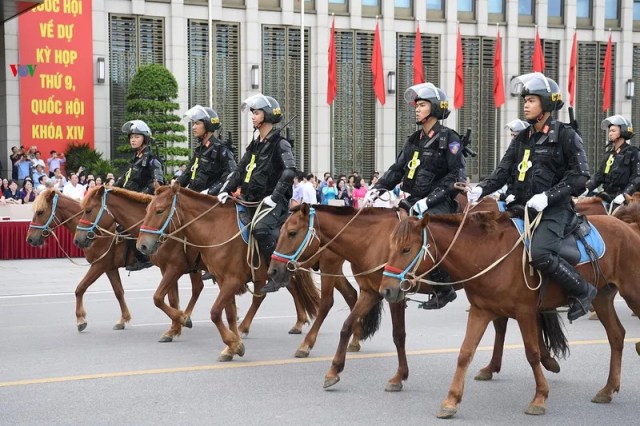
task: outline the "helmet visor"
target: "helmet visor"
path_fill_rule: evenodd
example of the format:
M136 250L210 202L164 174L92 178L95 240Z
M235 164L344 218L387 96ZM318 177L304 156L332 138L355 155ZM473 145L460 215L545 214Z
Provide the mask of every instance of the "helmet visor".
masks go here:
M205 108L200 105L196 105L184 113L183 118L184 120L197 121L209 121L211 118L205 109Z
M412 86L407 89L404 94L404 98L405 102L411 106L415 106L416 100L421 99L434 99L441 100L440 92L436 86L431 83L427 82Z
M550 84L547 78L541 73L537 72L535 73L525 74L512 79L510 83L510 89L512 93L521 95L526 88L529 92L540 91L552 92Z
M614 115L609 117L602 121L601 126L602 130L606 130L612 125L631 127L632 127L630 122L627 119L620 115Z
M122 132L128 134L138 134L145 135L151 137L151 131L148 125L144 121L140 120L132 120L125 123L122 127Z
M530 126L530 124L529 123L519 119L516 119L504 125L505 129L509 128L508 129L513 132L520 132L524 130Z
M267 99L267 97L262 94L256 94L244 100L241 105L241 110L244 111L248 109L253 110L268 108L275 106Z

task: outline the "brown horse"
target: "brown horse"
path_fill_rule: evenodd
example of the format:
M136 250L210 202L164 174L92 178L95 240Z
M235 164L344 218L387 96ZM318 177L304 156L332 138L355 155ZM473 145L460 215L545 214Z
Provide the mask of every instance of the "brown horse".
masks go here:
M106 274L110 282L121 310L121 316L112 329L117 330L123 330L126 323L130 321L131 316L124 297L124 291L118 269L126 264L124 245L112 238L100 238L90 247L84 249L86 259L90 264L89 269L75 289L76 307L75 311L77 328L80 333L87 328L86 313L84 306L83 298L86 291L102 274ZM33 205L34 213L26 239L29 244L35 246L40 246L44 243L48 236L55 232L55 228L61 224L74 233L80 219L79 214L82 210L78 202L54 190L47 189L38 196Z
M361 212L356 220L352 221L358 210L343 207L315 206L311 211L308 205L304 204L293 208L292 213L282 227L276 249L278 253L296 253L312 228L317 238L303 250L298 260L302 262L313 257L320 247L332 242L321 254L331 250L350 263L354 274L368 273L358 277L357 281L360 287L360 295L355 306L345 321L340 334L340 342L333 360L331 367L325 377L324 388L330 387L340 380L339 373L344 369L348 342L355 325L362 323L367 327L366 336L371 336L378 326L371 321L378 317L381 306L379 287L384 265L389 252L388 238L399 220L398 212L387 208L367 208ZM386 384L386 391L400 391L409 373L405 347L405 301L390 304L393 326L393 338L398 352L398 367L396 373ZM492 360L477 376L477 380L490 380L493 374L501 369L503 344L506 331L506 318L498 318L494 323L496 330L496 340ZM269 271L270 278L283 283L289 276L288 265L273 258ZM546 352L545 365L552 371L560 371L557 362ZM480 204L488 206L494 200L488 200ZM420 291L424 293L432 290L425 288Z
M219 286L220 292L211 309L211 317L227 347L221 353L218 361L231 361L234 355L244 356L245 349L234 318L227 314L228 328L222 320L222 310L233 304L234 296L245 291L245 283L252 280L252 271L246 260L247 247L238 232L235 206L231 203L224 205L218 204L217 198L180 188L179 184L175 183L169 187L157 187L156 195L148 206L137 244L138 249L145 254L154 254L168 234L164 233L181 227L181 234L191 243L197 245L202 260L209 271L215 275ZM305 309L310 316L316 315L318 299L318 292L309 274L296 274L291 287L297 289ZM263 262L261 266L256 272L254 282L255 294L259 293L266 280L266 267Z
M404 219L396 228L391 239L390 254L386 268L403 270L415 259L425 259L418 263L416 274L426 272L438 260L456 281L472 277L496 261L497 256L506 255L513 246L514 251L486 273L464 283L464 288L471 305L465 338L461 347L456 370L448 395L442 405L437 417L446 418L454 416L462 398L465 374L488 323L500 315L517 319L523 338L527 359L534 373L536 388L534 397L526 410L526 414L544 414L549 387L540 367L537 315L538 311L550 309L567 304L567 294L552 282L545 290L542 298L539 290L531 290L527 287L536 283L532 276L525 282L522 267L523 245L515 245L519 235L507 214L491 212L470 214L454 243L454 235L461 226L462 215L427 215L421 220L414 218ZM640 312L640 272L635 265L640 252L640 235L629 231L629 226L615 218L607 216L591 216L590 221L597 227L607 246L606 254L598 261L601 273L595 276L594 268L588 264L577 267L579 271L590 283L596 283L601 289L608 285L614 290L601 290L593 303L595 309L607 332L611 349L610 369L606 385L600 389L592 401L605 403L611 401L613 393L619 390L622 352L625 332L613 307L613 298L618 290L634 313ZM385 276L379 290L389 302L400 302L404 296L397 279L391 276ZM433 257L418 255L425 246ZM442 259L443 249L451 246L450 252ZM640 354L640 343L636 347Z

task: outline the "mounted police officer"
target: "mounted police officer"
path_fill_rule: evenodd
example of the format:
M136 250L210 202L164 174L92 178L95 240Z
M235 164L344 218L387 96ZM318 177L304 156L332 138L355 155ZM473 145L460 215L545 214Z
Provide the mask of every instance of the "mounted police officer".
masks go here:
M415 108L416 122L421 128L411 135L394 163L365 196L364 203L371 203L377 199L384 190L392 190L400 181L402 190L410 195L407 199L412 211L418 214L429 213L435 214L454 213L459 209L455 198L458 192L454 187L455 182L465 182L465 165L460 138L456 132L440 124L439 120L446 119L449 113L447 96L444 91L430 83L423 83L410 87L405 91L404 98L407 103ZM457 297L454 289L450 285L435 286L435 294L426 302L421 305L424 309L439 309ZM431 272L430 277L433 281L450 282L449 275L443 270L438 268Z
M161 162L153 155L150 146L153 143L151 131L148 125L143 120L133 120L125 123L122 127L122 132L128 135L129 142L131 147L132 156L130 160L130 166L127 172L117 180L114 185L129 190L149 194L154 194L154 182L156 181L160 184L164 183L163 171ZM135 252L135 263L125 268L130 271L135 271L153 266L149 258L138 251L135 247L135 240L127 240L128 247Z
M195 149L191 160L185 172L177 179L181 186L200 192L206 192L210 195L217 195L228 176L236 168L236 163L230 148L213 134L220 128L221 124L218 114L211 108L196 105L185 113L184 117L192 121L192 134L201 142Z
M604 196L613 203L619 205L623 204L625 200L624 195L631 195L640 188L640 150L628 142L633 136L633 128L631 122L621 115L615 115L602 120L601 128L608 131L607 155L603 160L596 174L587 184L587 188L591 193L602 184L603 191L595 195Z
M568 317L571 322L587 313L597 292L596 288L585 280L570 263L558 255L566 229L577 215L571 197L581 194L589 177L588 163L581 138L571 126L553 119L551 113L562 108L563 103L557 83L540 73L532 73L517 77L511 81L511 93L519 93L524 99L524 116L531 126L513 139L496 170L468 193L469 202L474 202L510 181L510 193L515 196L515 203L521 204L543 214L540 222L533 235L530 247L532 259L531 263L544 277L561 285L569 295L571 300Z
M251 142L237 167L229 176L218 195L220 202L224 203L235 190L240 186L242 199L249 202L263 202L259 208L250 208L252 215L266 215L253 226L252 233L258 244L264 261L269 263L277 242L279 230L288 212L288 202L292 195L292 186L296 171L296 164L290 143L280 135L280 130L273 126L282 121L283 115L279 104L273 97L257 94L245 100L242 104L242 110L250 109L252 116L252 124L258 135ZM271 292L279 289L272 280L263 288L263 292Z

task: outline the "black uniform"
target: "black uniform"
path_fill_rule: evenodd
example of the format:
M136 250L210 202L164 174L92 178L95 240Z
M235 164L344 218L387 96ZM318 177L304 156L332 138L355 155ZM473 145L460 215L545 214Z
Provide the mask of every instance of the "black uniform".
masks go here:
M621 194L631 195L640 188L640 152L638 148L627 143L623 143L618 151L612 148L603 160L596 174L587 185L587 189L591 192L599 186L602 185L604 192L612 199Z
M137 152L133 154L130 160L130 168L123 176L119 177L115 185L128 190L150 194L154 194L154 181L158 181L159 184L164 184L164 179L162 166L159 160L153 155L149 146L145 146L140 157Z
M430 213L455 213L458 207L455 198L458 192L454 187L455 182L465 181L465 163L459 136L456 132L442 125L438 121L427 135L422 129L411 135L395 162L379 180L375 186L376 189L384 189L391 190L402 181L401 190L411 195L407 199L411 205L425 197Z
M230 175L222 190L231 193L240 187L243 199L252 202L262 201L265 197L270 196L277 205L266 217L256 224L252 232L259 244L264 258L268 264L275 248L280 228L286 217L288 210L288 201L291 197L293 180L296 174L296 166L290 143L285 139L281 137L278 129L273 129L267 136L265 141L260 141L258 137L251 142L237 167ZM250 210L253 214L257 213L255 208ZM269 207L263 204L263 209Z
M226 144L212 135L205 143L195 148L192 158L187 169L178 179L181 186L186 187L198 192L208 189L209 195L217 195L228 176L236 167L236 163L231 150Z

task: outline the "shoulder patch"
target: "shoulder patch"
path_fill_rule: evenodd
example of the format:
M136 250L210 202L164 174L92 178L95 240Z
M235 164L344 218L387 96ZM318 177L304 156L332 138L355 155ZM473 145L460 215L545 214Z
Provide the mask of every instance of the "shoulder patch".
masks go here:
M454 141L450 143L449 142L448 147L449 151L454 155L458 153L460 149L460 142L458 141Z

